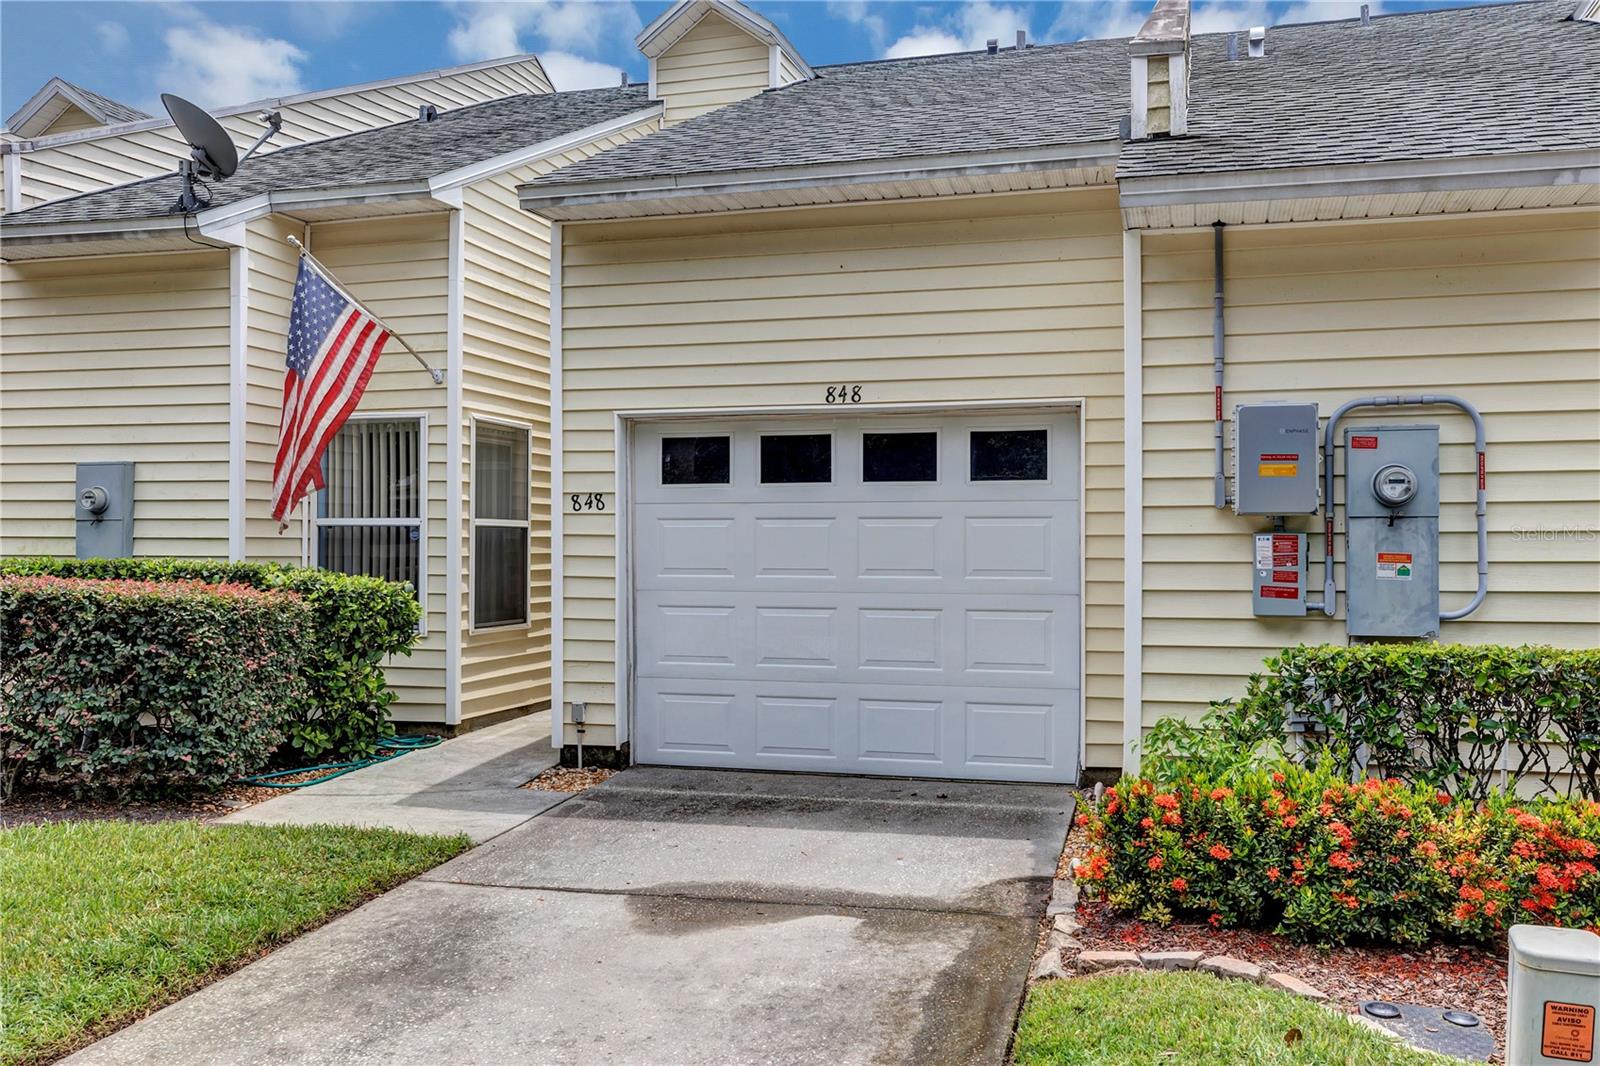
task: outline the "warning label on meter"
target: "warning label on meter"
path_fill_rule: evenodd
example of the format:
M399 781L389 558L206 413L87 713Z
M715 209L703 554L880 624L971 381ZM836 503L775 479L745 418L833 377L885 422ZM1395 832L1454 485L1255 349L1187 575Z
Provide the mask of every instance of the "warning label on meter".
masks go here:
M1377 556L1377 578L1381 580L1395 580L1410 581L1413 575L1413 558L1411 553L1379 552Z
M1591 1005L1546 1001L1544 1005L1544 1016L1541 1037L1541 1053L1546 1058L1578 1062L1593 1062L1596 1009Z
M1258 476L1264 478L1278 478L1282 477L1293 478L1298 475L1298 466L1300 458L1297 454L1264 453L1259 455L1258 466Z

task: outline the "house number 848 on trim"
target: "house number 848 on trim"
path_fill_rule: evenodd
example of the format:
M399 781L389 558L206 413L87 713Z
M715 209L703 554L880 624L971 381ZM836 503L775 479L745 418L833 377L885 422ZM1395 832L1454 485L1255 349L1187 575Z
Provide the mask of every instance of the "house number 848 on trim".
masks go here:
M610 509L605 493L573 493L568 495L569 512L573 513L596 512L605 512Z

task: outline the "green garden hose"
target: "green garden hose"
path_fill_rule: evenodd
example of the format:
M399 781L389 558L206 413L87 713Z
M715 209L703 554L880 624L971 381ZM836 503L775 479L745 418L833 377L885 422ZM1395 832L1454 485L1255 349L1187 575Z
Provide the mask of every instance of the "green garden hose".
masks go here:
M377 741L376 753L364 758L350 761L319 764L240 778L239 783L260 787L275 788L300 788L329 781L355 770L396 758L409 752L433 747L442 743L443 737L436 735L391 736ZM324 775L309 780L288 782L277 779L315 771L330 771Z

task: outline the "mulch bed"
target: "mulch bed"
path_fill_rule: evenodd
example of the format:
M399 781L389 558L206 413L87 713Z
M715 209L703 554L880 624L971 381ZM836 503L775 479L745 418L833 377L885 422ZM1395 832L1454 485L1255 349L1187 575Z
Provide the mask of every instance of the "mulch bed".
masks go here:
M19 793L0 804L0 826L8 826L75 821L122 820L145 822L191 819L206 820L217 818L296 790L235 784L215 792L147 801L124 801L73 796L70 792L42 789ZM316 774L305 774L281 779L292 783Z
M1150 924L1113 914L1102 902L1080 902L1077 918L1085 927L1074 937L1090 951L1202 951L1210 955L1229 955L1258 964L1268 972L1288 972L1327 993L1334 1005L1355 1014L1361 1001L1377 999L1458 1009L1477 1014L1494 1033L1498 1046L1504 1047L1507 967L1503 952L1497 954L1473 947L1450 945L1410 948L1376 946L1323 949L1296 943L1280 936L1249 930L1214 929L1203 923ZM1085 831L1075 826L1067 838L1057 877L1070 877L1070 861L1086 852ZM1070 974L1077 972L1070 958L1065 967Z
M604 782L618 771L607 769L588 768L582 769L556 766L547 769L520 787L535 790L569 793L577 793Z

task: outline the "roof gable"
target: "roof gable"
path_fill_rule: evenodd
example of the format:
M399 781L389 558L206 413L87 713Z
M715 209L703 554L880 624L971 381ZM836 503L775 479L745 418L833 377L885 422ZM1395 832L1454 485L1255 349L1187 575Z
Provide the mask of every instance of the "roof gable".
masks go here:
M636 45L647 58L654 60L669 50L708 15L714 13L764 45L777 48L804 79L813 77L814 73L799 51L774 23L737 0L678 0L669 9L642 30L635 38Z
M152 118L149 114L57 77L53 77L6 121L6 130L16 136L25 138L46 134L65 116L75 110L82 113L96 126L106 126ZM73 124L72 129L85 128L80 124Z

